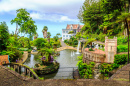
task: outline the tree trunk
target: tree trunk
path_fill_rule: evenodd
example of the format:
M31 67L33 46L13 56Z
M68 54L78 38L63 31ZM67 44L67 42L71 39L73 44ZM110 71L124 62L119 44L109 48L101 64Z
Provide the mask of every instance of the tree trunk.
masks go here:
M51 53L49 53L48 59L49 63L51 59Z
M43 35L45 39L47 36L47 31L44 30Z
M129 1L129 14L130 12L130 0Z
M128 60L127 64L129 64L129 31L127 19L125 19L126 23L127 30L128 38Z

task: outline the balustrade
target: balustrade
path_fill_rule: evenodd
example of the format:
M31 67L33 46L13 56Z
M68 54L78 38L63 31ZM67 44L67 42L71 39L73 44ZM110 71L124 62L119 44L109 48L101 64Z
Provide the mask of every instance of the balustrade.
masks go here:
M8 64L3 64L3 66L8 66L9 65L10 68L12 68L20 74L22 73L21 70L23 66L24 70L24 75L26 75L24 76L29 75L29 77L32 77L32 75L34 79L38 79L38 76L31 71L30 69L23 65L19 64L12 63L8 63Z

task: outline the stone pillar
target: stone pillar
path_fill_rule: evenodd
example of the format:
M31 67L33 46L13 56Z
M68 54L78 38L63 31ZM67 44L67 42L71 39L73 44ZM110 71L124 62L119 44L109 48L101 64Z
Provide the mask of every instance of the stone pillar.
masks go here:
M25 68L25 75L27 75L27 68L25 66L24 70Z
M30 70L29 75L31 78L32 76L32 72Z
M18 69L19 74L21 74L21 66L19 66Z

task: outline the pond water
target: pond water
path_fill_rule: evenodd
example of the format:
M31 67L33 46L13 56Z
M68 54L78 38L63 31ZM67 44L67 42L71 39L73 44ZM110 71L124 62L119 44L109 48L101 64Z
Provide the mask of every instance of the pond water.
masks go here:
M57 55L56 61L60 63L60 65L59 69L56 73L44 75L39 75L39 77L44 77L46 79L72 79L73 78L72 75L73 68L71 67L78 67L76 65L78 61L77 56L80 56L82 54L76 54L76 51L72 50L62 50L64 51L60 51L60 55L58 57ZM34 65L39 62L35 60L37 59L35 59L33 54L31 54L31 56L26 60L27 61L23 64L29 66L30 68L34 68Z

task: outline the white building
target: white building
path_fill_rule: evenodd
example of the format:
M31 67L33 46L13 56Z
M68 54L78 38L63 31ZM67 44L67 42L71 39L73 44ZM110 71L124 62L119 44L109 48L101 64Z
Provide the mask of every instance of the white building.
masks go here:
M81 32L80 31L83 26L84 25L74 24L67 24L67 25L66 29L62 29L62 41L64 41L66 39L70 39L70 37L76 35L77 32ZM68 34L69 32L70 31L74 31L74 33L72 34Z

